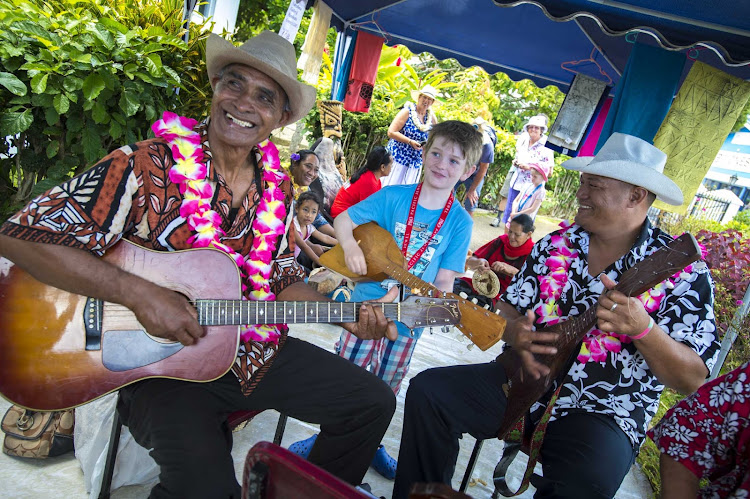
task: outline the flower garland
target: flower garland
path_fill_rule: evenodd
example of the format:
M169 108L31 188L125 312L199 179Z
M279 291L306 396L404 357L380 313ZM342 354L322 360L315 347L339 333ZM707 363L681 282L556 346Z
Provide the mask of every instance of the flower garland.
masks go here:
M545 262L549 270L547 275L539 276L541 302L534 311L539 318L540 324L555 325L566 318L561 316L561 310L558 302L568 280L568 272L573 261L579 256L579 252L571 247L567 230L574 224L568 221L564 221L559 224L563 232L552 236L550 242L553 249ZM632 342L630 336L624 334L605 332L595 328L588 332L582 343L577 359L580 363L595 362L604 362L608 352L619 353L623 345ZM637 297L644 305L645 309L649 315L658 309L666 294L666 287L674 287L674 282L684 273L691 273L693 269L692 263L684 269Z
M416 104L410 101L407 105L411 119L414 124L420 131L425 132L429 131L431 129L434 116L434 114L431 108L428 108L427 115L427 120L423 123L420 117L416 113Z
M190 228L195 233L186 242L195 248L211 247L224 251L232 257L239 268L243 284L243 299L262 300L274 300L275 296L270 289L269 280L278 237L285 232L284 222L286 215L283 193L279 187L282 182L288 178L281 168L276 147L273 143L267 140L258 145L262 155L262 179L265 185L252 227L253 239L250 252L244 257L222 242L221 216L211 208L215 187L207 178L208 169L205 163L200 133L194 131L197 121L164 111L162 119L151 125L155 135L164 139L170 147L174 158L174 164L169 173L170 180L179 185L183 199L180 209L180 216L185 218ZM276 325L248 325L242 327L241 340L278 343L280 332ZM249 290L244 282L249 282L253 290Z

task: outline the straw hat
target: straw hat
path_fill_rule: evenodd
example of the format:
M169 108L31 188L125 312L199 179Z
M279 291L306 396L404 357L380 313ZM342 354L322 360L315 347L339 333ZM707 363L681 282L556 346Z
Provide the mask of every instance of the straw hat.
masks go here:
M667 155L651 144L637 137L621 133L613 133L594 157L577 157L563 162L562 166L568 169L619 180L634 185L642 187L655 194L658 199L671 205L683 205L683 195L678 185L662 173L667 159Z
M277 34L270 31L263 31L239 47L215 34L210 34L206 46L206 60L208 76L214 86L213 78L224 68L230 64L242 64L261 71L278 83L287 94L291 111L291 115L281 126L298 121L308 113L315 103L316 97L316 89L297 80L296 57L294 47L285 39Z
M537 115L530 118L528 122L523 126L523 132L527 132L527 126L536 126L541 127L543 135L547 132L548 126L547 128L545 117Z
M411 94L412 99L416 102L420 95L424 95L435 100L437 96L438 92L435 88L430 85L425 85L421 90L417 91L412 91Z

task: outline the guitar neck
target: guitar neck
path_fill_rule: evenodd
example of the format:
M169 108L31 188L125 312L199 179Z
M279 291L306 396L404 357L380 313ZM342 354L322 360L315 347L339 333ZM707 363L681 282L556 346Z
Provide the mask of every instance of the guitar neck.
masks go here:
M194 304L198 312L198 320L201 325L210 326L254 324L313 323L324 323L357 322L359 315L359 310L362 304L357 302L280 301L211 300L207 299L195 300ZM381 309L386 317L395 321L401 321L401 303L373 303L372 305Z
M383 262L382 264L383 272L392 278L398 281L402 284L412 289L413 292L418 289L420 294L438 297L446 295L433 285L426 282L396 264Z

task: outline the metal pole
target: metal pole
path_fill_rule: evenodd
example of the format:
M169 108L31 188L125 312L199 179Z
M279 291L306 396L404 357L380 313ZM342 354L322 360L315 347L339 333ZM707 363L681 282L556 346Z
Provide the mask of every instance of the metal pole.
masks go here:
M713 380L718 376L732 345L736 339L739 333L735 327L739 327L743 322L750 308L750 286L747 286L742 305L738 307L732 320L722 341L721 348L717 361L711 373L709 380Z

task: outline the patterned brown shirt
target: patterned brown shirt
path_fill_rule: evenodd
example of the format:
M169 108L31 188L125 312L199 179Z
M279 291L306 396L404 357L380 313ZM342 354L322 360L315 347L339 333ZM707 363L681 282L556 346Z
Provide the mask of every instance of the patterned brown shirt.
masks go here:
M101 255L123 237L149 250L172 251L191 248L187 241L193 233L179 213L182 198L178 186L168 179L173 160L168 144L163 139L151 139L118 149L107 156L89 170L37 197L0 227L1 234L26 240L74 247ZM222 217L223 243L244 255L250 251L253 238L251 227L260 198L256 181L252 185L235 214L231 214L232 193L223 179L212 166L206 126L200 125L209 179L216 187L212 207ZM287 338L285 327L278 345L249 341L240 343L236 361L232 370L240 381L243 392L248 396L265 373ZM304 278L304 271L297 263L285 237L280 235L270 280L271 290L277 294L287 286ZM290 205L293 198L289 180L282 184L287 210L286 228L294 217ZM256 165L261 160L257 148L254 152ZM256 169L256 179L261 178Z

